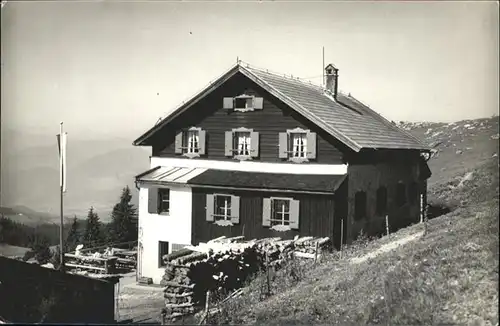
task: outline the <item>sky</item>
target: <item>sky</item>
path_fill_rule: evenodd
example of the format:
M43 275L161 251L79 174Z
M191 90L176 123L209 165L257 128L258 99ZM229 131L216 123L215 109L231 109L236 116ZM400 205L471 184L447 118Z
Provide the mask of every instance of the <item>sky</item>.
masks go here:
M67 131L80 138L114 136L129 137L131 142L182 102L196 93L234 64L237 58L259 67L321 83L323 46L325 50L325 63L332 63L339 68L339 89L348 92L391 120L428 121L448 122L472 118L488 117L498 112L499 72L499 27L497 2L429 2L282 2L278 1L242 2L216 2L162 1L121 2L104 0L98 2L54 1L20 2L8 1L1 11L1 118L2 128L58 132L59 121L64 121Z

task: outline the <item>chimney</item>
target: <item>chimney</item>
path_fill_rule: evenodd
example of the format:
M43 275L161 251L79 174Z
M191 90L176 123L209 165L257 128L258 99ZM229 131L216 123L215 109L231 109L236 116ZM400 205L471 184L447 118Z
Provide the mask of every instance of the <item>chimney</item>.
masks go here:
M338 69L332 64L328 64L325 68L326 89L336 100L338 89Z

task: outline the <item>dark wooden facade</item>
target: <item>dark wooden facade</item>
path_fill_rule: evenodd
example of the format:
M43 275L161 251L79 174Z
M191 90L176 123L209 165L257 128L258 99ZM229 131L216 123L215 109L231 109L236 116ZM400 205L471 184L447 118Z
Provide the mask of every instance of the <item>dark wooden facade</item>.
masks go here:
M334 164L340 164L344 162L343 153L351 150L315 125L278 100L256 84L239 73L171 122L168 128L164 128L154 135L152 140L153 156L164 157L183 157L175 153L175 133L184 128L199 127L206 131L206 155L196 159L225 160L235 160L225 156L225 131L241 127L252 129L260 134L259 157L253 159L254 161L267 162L282 162L278 155L279 133L297 127L310 130L317 133L317 145L316 158L309 163ZM244 93L264 98L264 109L248 112L239 112L223 109L223 98L237 96Z
M374 236L385 233L386 226L385 217L388 216L389 227L391 232L419 221L421 212L420 201L420 194L426 192L426 182L422 178L419 162L419 153L414 151L381 151L369 153L360 153L357 157L352 159L348 169L348 222L349 228L347 241L351 241L357 237L361 230L367 235ZM366 192L366 218L356 220L355 215L356 208L355 197L358 191ZM386 210L382 212L377 211L377 192L381 187L385 187L387 194ZM404 188L404 204L398 203L398 193ZM416 191L412 191L412 187L416 187Z
M325 195L294 193L261 192L228 190L223 192L219 189L201 188L193 188L192 233L193 244L204 242L223 235L230 237L243 235L248 239L271 237L280 237L284 239L290 239L297 235L302 236L319 236L340 239L340 219L345 217L345 188L344 183L335 194ZM263 213L263 198L270 197L290 197L300 201L299 212L299 230L277 231L262 225ZM222 193L230 195L240 196L240 223L233 226L220 226L206 220L206 194Z

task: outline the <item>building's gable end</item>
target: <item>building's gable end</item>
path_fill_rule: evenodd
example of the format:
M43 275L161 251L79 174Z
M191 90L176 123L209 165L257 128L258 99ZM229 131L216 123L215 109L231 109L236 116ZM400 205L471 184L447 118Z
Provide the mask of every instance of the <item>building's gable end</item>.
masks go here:
M180 130L196 127L205 131L206 143L206 152L199 158L215 160L230 160L234 159L228 151L227 134L234 130L247 129L257 135L258 149L252 142L252 150L258 150L258 155L249 155L249 160L264 162L289 162L280 158L279 151L279 134L288 130L298 128L309 130L316 137L314 145L315 156L309 155L309 162L319 163L338 164L343 162L344 153L351 150L341 142L330 135L316 124L294 110L242 73L236 73L203 98L160 128L150 137L149 143L153 148L153 156L164 157L182 157L176 149L175 138ZM236 97L243 94L262 99L262 105L259 109L247 111L239 111L228 109L225 103L229 97Z

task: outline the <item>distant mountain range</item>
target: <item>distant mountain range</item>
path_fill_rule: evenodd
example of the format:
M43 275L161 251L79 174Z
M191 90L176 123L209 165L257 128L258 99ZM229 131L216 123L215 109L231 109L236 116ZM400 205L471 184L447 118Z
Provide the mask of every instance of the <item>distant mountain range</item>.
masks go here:
M71 217L75 215L83 219L92 205L103 221L107 221L113 206L119 199L122 188L128 185L133 193L133 203L137 205L137 194L133 177L149 168L149 148L132 147L132 139L120 138L92 139L80 140L68 135L67 164L67 192L64 196L65 215ZM22 133L11 129L2 131L2 157L1 168L2 206L11 208L14 212L17 221L24 221L30 224L41 222L57 222L59 218L59 180L57 143L55 135Z

